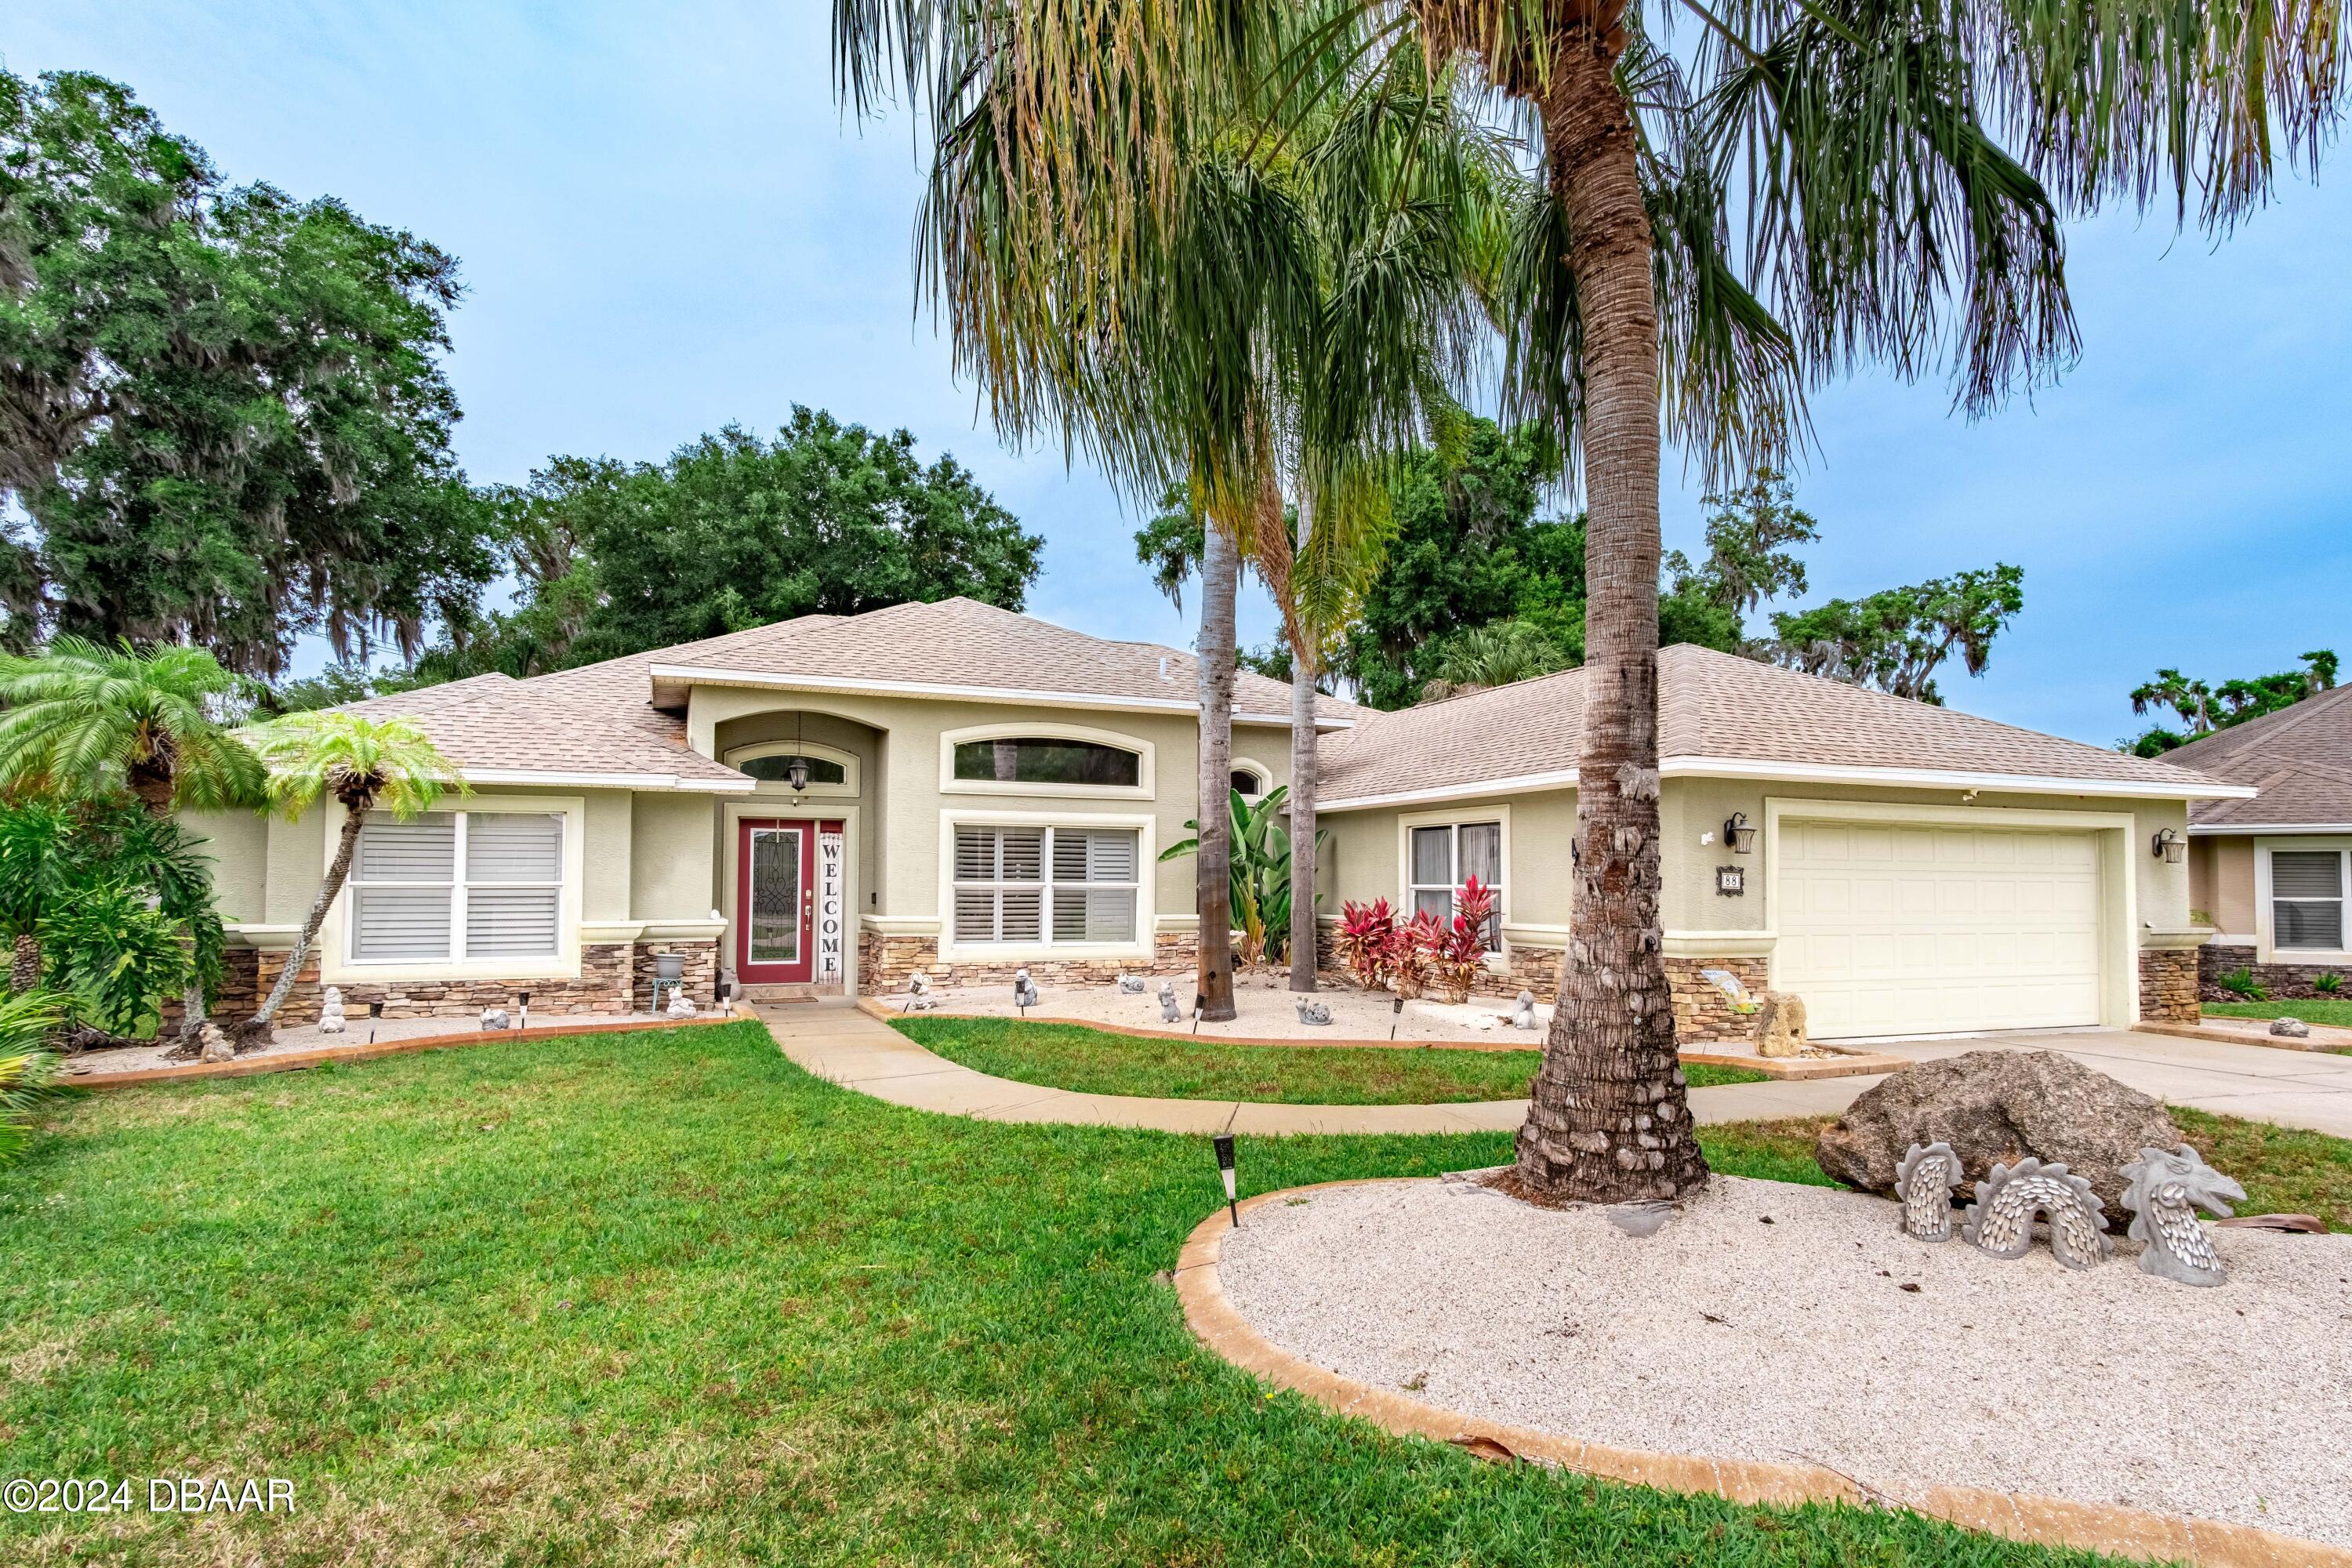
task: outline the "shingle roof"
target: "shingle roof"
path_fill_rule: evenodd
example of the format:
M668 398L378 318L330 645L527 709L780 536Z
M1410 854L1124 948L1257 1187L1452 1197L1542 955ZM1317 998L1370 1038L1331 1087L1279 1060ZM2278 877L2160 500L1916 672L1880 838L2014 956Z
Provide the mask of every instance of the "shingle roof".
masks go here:
M2201 827L2352 825L2352 686L2315 695L2287 708L2213 733L2165 755L2164 763L2259 788L2255 799L2206 802L2191 812L2191 825Z
M2221 786L2187 770L1686 645L1676 645L1660 652L1660 754L1668 765L1700 773L1712 770L1696 763L1730 763L1740 772L1785 765L1800 774L1824 768L2095 782L2138 795L2176 788L2184 795ZM1577 767L1588 670L1578 669L1391 713L1371 714L1322 745L1322 784L1328 801L1334 803L1467 789L1500 780L1569 782Z
M448 757L470 774L522 772L639 775L677 780L678 788L749 788L743 774L688 750L681 708L694 680L732 676L784 684L799 680L952 694L1020 693L1119 706L1166 705L1172 710L1193 710L1199 685L1193 655L1152 644L1108 641L963 597L929 604L908 604L853 616L813 616L520 680L490 674L352 704L358 712L412 716ZM1243 670L1236 677L1235 713L1287 722L1289 687ZM1342 725L1366 710L1335 698L1318 702L1322 722ZM654 672L696 670L693 678Z

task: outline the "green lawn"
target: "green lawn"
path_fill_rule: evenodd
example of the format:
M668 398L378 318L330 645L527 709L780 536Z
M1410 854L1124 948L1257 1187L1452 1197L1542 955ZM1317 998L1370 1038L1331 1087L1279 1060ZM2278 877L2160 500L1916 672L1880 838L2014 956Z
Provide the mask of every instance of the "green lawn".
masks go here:
M2352 1028L2352 999L2284 1000L2257 1003L2204 1003L2200 1010L2207 1015L2244 1018L2295 1017L2310 1024Z
M1024 1083L1087 1092L1178 1099L1234 1100L1305 1104L1418 1104L1524 1098L1539 1063L1539 1052L1428 1048L1234 1046L1114 1034L1075 1026L992 1018L909 1017L893 1025L934 1053L980 1071ZM1684 1069L1692 1087L1764 1080L1766 1075L1749 1069L1692 1065Z
M1719 1568L2083 1563L1902 1514L1826 1507L1769 1510L1480 1463L1442 1445L1394 1437L1258 1384L1193 1342L1160 1274L1219 1194L1205 1141L1148 1132L987 1124L898 1109L809 1079L753 1025L488 1046L278 1076L110 1091L64 1107L0 1198L0 1475L284 1477L299 1488L291 1517L0 1516L0 1561L14 1564L1098 1564L1251 1568L1263 1564L1628 1564ZM1495 1163L1510 1145L1503 1135L1243 1141L1244 1188ZM1769 1133L1709 1138L1728 1169L1778 1169Z

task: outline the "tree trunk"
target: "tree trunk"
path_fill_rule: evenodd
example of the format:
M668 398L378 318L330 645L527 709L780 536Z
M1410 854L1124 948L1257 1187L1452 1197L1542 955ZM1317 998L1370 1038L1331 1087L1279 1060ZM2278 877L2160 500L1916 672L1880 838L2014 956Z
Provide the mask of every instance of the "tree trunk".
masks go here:
M31 932L20 932L14 938L10 985L11 993L21 994L36 989L40 980L42 955L38 938Z
M1294 603L1289 616L1293 667L1292 691L1291 784L1288 798L1291 852L1290 990L1307 993L1316 992L1318 932L1315 895L1318 878L1317 843L1318 733L1315 726L1318 647ZM1298 503L1294 562L1305 555L1312 525L1313 494L1303 485Z
M1517 1185L1532 1196L1606 1202L1684 1196L1702 1188L1708 1172L1692 1132L1662 955L1657 696L1660 421L1658 319L1653 287L1651 231L1639 184L1635 131L1612 72L1621 44L1612 26L1607 36L1578 28L1562 40L1540 99L1550 188L1568 216L1570 268L1583 316L1588 605L1582 748L1580 763L1570 962L1515 1160Z
M271 1019L292 988L331 904L345 882L367 814L366 806L348 808L334 858L328 868L306 921L289 952L286 963L255 1016L239 1029L239 1047L268 1034Z
M1199 651L1201 679L1197 833L1198 995L1204 1020L1230 1020L1236 1016L1234 989L1230 868L1231 721L1236 652L1235 609L1240 556L1235 541L1212 518L1206 531L1202 562L1202 604Z

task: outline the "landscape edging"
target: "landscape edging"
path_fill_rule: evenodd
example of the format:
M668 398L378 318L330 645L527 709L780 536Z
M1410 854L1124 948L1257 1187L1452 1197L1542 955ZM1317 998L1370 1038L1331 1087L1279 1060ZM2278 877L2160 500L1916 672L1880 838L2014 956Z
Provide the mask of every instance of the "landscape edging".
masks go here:
M1220 1209L1198 1223L1182 1246L1172 1279L1187 1324L1209 1350L1266 1383L1301 1394L1341 1415L1359 1416L1393 1434L1449 1443L1483 1458L1523 1460L1631 1484L1716 1495L1738 1503L1781 1506L1815 1502L1893 1505L2020 1542L2215 1568L2352 1568L2352 1551L2244 1525L1971 1487L1940 1486L1882 1494L1825 1467L1623 1449L1471 1416L1339 1375L1293 1355L1259 1334L1224 1294L1218 1273L1223 1242L1235 1222ZM1350 1179L1276 1190L1240 1200L1240 1215L1307 1193L1436 1177Z
M713 1015L687 1019L650 1018L644 1021L609 1022L566 1026L555 1025L499 1030L474 1030L276 1053L212 1063L197 1062L111 1073L63 1075L60 1083L70 1088L108 1089L159 1082L248 1076L310 1068L332 1062L367 1060L412 1051L524 1039L541 1039L597 1033L634 1032L732 1023L757 1018L740 1009L735 1017Z

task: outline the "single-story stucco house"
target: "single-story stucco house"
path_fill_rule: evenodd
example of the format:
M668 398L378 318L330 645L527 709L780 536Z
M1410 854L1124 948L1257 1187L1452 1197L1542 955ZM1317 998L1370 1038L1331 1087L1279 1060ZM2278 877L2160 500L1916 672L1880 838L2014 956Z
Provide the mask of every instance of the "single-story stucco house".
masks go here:
M2338 688L2193 742L2167 754L2164 760L2200 774L2254 787L2252 798L2201 800L2192 809L2189 825L2190 895L2195 918L2214 929L2200 957L2206 998L2227 999L2218 977L2243 967L2273 994L2303 994L2318 975L2335 972L2352 984L2352 946L2346 931L2346 900L2352 884L2352 688Z
M814 616L520 681L489 675L358 705L416 721L470 786L415 822L373 819L287 1017L314 1017L323 984L394 1014L467 1014L529 989L541 1014L644 1007L656 953L677 953L700 1000L722 973L747 987L877 994L923 970L948 984L1001 980L1026 966L1045 984L1192 967L1196 952L1192 863L1157 859L1195 815L1198 668L1187 652L1093 637L966 599ZM1821 1037L2105 1024L2195 1015L2196 965L2188 868L2164 853L2198 804L2251 796L2249 786L1685 646L1660 656L1665 942L1685 1037L1717 1038L1745 1027L1706 970L1803 994ZM1567 940L1581 671L1390 713L1322 701L1327 921L1346 899L1443 909L1472 873L1499 887L1490 987L1550 986ZM239 992L272 982L318 885L332 840L331 805L298 821L206 816ZM1288 781L1288 690L1244 671L1234 702L1234 782L1260 793Z

